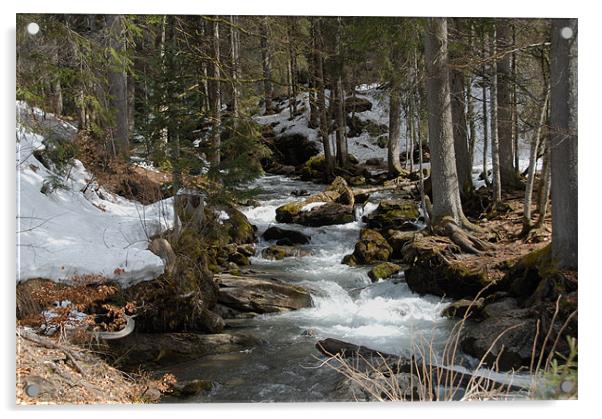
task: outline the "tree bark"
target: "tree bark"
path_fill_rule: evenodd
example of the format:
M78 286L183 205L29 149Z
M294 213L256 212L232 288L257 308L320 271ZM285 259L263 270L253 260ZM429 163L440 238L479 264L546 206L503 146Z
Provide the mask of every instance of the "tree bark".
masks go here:
M265 109L265 114L268 115L274 113L272 101L273 93L271 63L271 48L269 40L269 26L268 15L261 18L260 32L261 30L260 39L260 43L262 59L264 95Z
M523 231L526 233L532 228L533 224L531 218L531 210L533 189L537 160L537 152L541 138L542 131L547 112L548 100L547 85L546 88L546 92L543 106L540 114L539 123L531 141L529 166L525 194L523 220Z
M486 81L487 77L487 68L483 64L482 69L482 111L483 133L483 153L482 157L483 175L486 185L489 186L490 184L488 172L488 128L489 124L488 119L488 112L487 105L488 101L487 96L487 85ZM482 43L482 52L485 57L486 54L486 49L487 41L486 34L483 34Z
M494 62L491 66L491 86L490 90L491 110L491 127L492 169L493 199L494 209L501 201L501 187L500 150L498 134L498 104L497 102L498 96L497 92L498 82L497 68ZM496 30L494 26L491 42L491 55L495 57L496 51Z
M235 119L240 117L240 88L239 84L240 72L240 38L239 31L237 27L239 23L238 16L232 16L231 14L230 19L231 62L232 94L232 113Z
M402 171L400 160L400 140L401 134L400 130L401 112L401 81L398 75L393 75L391 82L389 117L388 162L388 170L390 175L395 176L399 175ZM394 73L399 70L394 69Z
M451 107L455 155L456 167L461 194L469 194L472 189L472 183L470 155L468 145L468 137L464 95L465 91L464 79L464 75L462 71L454 68L450 70ZM460 32L461 28L458 19L453 19L456 25L456 29ZM457 53L451 53L451 59L454 60L460 58Z
M327 117L327 109L325 99L324 74L323 65L322 48L323 44L321 35L320 18L315 18L315 26L314 49L316 68L316 77L319 115L320 123L320 134L323 146L325 159L326 171L325 175L327 179L332 178L334 166L334 156L330 145L329 132L329 125Z
M462 225L465 220L462 210L455 160L448 67L447 22L446 18L427 18L427 32L425 38L425 55L427 75L427 97L429 140L431 153L431 170L433 201L433 224L438 224L445 217L451 217L457 225Z
M551 68L551 133L550 141L552 174L551 184L552 202L552 256L561 268L577 269L578 261L578 138L577 90L578 26L577 19L554 19L552 23Z
M513 138L511 80L511 54L505 54L497 63L497 104L498 132L497 137L499 145L499 166L501 187L511 189L519 186L519 182L513 159ZM496 47L499 46L498 51L510 48L510 25L508 19L501 19L496 26Z
M221 135L220 136L221 118L220 112L221 106L220 65L219 30L219 22L208 19L207 25L210 47L209 55L210 61L208 64L208 90L211 124L210 153L209 160L214 165L219 165L220 159Z
M120 58L119 62L113 62L108 77L110 101L111 110L114 116L114 122L112 125L112 131L116 154L124 158L129 155L129 139L128 132L129 128L128 119L127 82L127 77L125 69L125 63ZM123 16L119 15L106 15L106 24L109 30L109 46L115 51L117 55L123 55L125 51L124 35Z

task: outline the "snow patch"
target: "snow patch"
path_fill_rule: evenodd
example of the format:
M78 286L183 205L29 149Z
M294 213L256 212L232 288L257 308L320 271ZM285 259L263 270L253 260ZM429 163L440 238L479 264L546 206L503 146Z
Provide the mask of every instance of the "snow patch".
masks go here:
M40 110L27 108L23 102L17 102L16 157L17 181L17 283L33 278L44 278L67 283L78 277L89 275L99 276L118 282L123 288L142 281L152 280L164 272L164 262L147 249L150 237L172 227L173 221L173 202L171 198L147 206L113 194L98 185L80 161L74 160L72 166L64 174L47 168L34 156L34 152L45 148L44 137L33 132L25 123L28 118L21 118L26 111L36 116L44 113ZM51 179L61 184L51 192L41 193L42 186ZM70 132L77 130L72 125L62 122Z

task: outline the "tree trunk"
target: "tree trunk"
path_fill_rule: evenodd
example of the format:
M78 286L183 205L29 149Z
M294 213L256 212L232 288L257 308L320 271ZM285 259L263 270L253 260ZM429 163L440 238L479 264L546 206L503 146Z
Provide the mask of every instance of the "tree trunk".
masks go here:
M551 184L551 163L550 140L548 139L543 141L543 159L541 175L538 190L538 219L536 224L536 228L540 228L543 227L548 207Z
M491 66L491 86L490 90L491 110L491 125L492 167L493 199L494 209L501 201L501 184L500 161L500 151L498 133L498 108L497 97L498 99L497 88L498 84L497 69L494 62ZM496 51L496 30L494 26L491 42L491 55L495 57Z
M497 105L498 131L497 136L499 147L499 162L500 182L502 188L515 188L519 186L517 171L514 166L513 155L513 143L512 134L513 130L512 117L511 74L511 54L505 54L497 63ZM502 47L498 49L508 49L510 45L510 26L507 19L501 19L497 25L496 44Z
M344 107L344 93L342 80L340 76L339 77L336 84L337 95L336 112L337 138L337 161L339 166L345 168L348 163L348 149L346 129L346 121Z
M269 41L269 16L264 16L261 19L260 31L261 29L260 39L260 43L262 58L263 76L265 111L266 116L274 112L272 103L273 91L272 83L271 60L271 49Z
M449 73L451 96L451 108L456 167L461 195L469 194L472 189L471 167L469 150L468 145L468 137L464 95L465 94L464 75L462 71L454 68ZM461 23L459 19L453 19L458 32L462 31ZM457 60L459 54L451 52L450 57L452 61Z
M512 88L512 115L513 137L514 163L515 172L520 173L520 155L518 135L518 113L517 80L518 75L517 70L517 56L516 52L512 52L512 81L513 79ZM512 45L516 46L516 25L512 24Z
M125 62L121 58L118 62L113 62L108 77L110 101L111 110L114 116L114 122L112 126L112 131L116 154L125 158L129 155L128 117L127 84L127 76L125 70ZM109 30L109 45L116 53L119 56L123 55L125 50L124 35L123 16L119 15L106 15L106 24Z
M391 84L389 116L389 130L388 153L388 170L390 175L394 176L398 176L402 171L400 160L400 138L401 134L400 130L401 112L401 78L396 74L392 77ZM398 69L393 69L394 73L397 73Z
M208 64L208 91L210 112L211 126L210 152L209 159L212 165L218 166L220 162L220 156L221 138L220 134L221 120L220 112L221 108L220 73L219 25L218 21L207 20L207 25L210 47L209 55L210 61Z
M433 202L433 224L437 224L442 221L444 217L451 217L457 225L461 225L466 221L462 211L455 159L448 66L447 29L447 20L443 18L427 18L427 32L425 38L425 57L427 73L427 97L429 140L431 153L431 171Z
M537 152L541 138L542 131L547 112L548 100L548 96L547 87L543 106L541 110L539 122L536 130L531 141L530 152L530 156L524 203L523 226L523 231L526 233L532 228L531 211L533 188L537 162Z
M315 18L315 28L314 49L316 68L316 74L317 90L320 125L320 133L324 151L326 170L325 177L328 179L332 178L334 166L334 158L330 144L327 114L327 109L325 101L324 72L323 70L322 43L321 31L319 18Z
M232 113L234 117L238 119L240 116L240 88L239 84L240 72L240 38L239 31L237 27L239 23L238 16L234 16L230 15L230 22L231 60L232 96Z
M550 139L552 176L551 182L552 202L552 256L561 268L577 269L578 259L578 128L577 100L578 96L577 86L578 30L577 19L554 19L552 22L551 69L551 135Z

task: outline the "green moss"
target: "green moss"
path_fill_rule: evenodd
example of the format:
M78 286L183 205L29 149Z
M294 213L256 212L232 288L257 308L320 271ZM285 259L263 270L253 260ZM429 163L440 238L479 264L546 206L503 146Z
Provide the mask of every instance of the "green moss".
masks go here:
M345 264L351 267L355 267L358 266L358 263L356 258L354 254L350 254L343 257L341 264Z
M384 279L389 277L398 272L402 268L398 265L393 263L387 262L383 262L373 267L368 273L368 275L374 283L380 279Z
M303 202L291 202L281 206L276 209L276 221L285 223L288 222L292 222L294 217L298 214L303 206Z

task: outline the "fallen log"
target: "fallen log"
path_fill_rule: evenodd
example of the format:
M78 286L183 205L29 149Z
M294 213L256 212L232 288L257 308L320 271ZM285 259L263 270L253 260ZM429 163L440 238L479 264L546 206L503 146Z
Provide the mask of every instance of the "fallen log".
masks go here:
M460 387L464 388L473 383L483 380L493 383L499 391L524 391L529 387L510 383L505 383L477 372L471 373L458 371L452 368L431 364L422 360L411 359L358 345L331 338L318 341L315 345L317 350L328 357L358 358L369 364L371 368L375 369L386 376L392 374L408 373L417 375L424 384L433 387L443 386L453 389Z
M400 183L375 186L362 188L351 188L352 193L353 191L354 196L390 190L400 190L406 192L412 192L413 188L417 186L418 182L412 181Z

